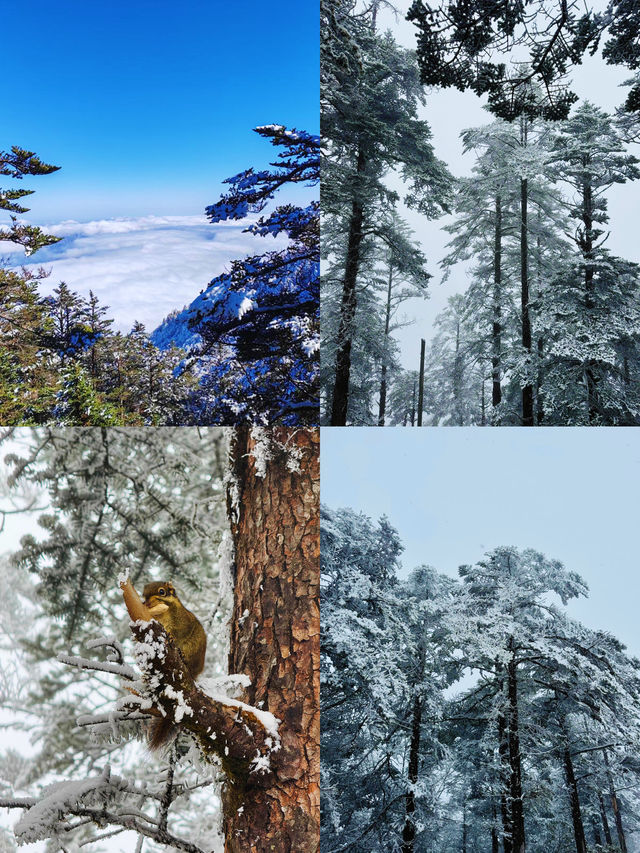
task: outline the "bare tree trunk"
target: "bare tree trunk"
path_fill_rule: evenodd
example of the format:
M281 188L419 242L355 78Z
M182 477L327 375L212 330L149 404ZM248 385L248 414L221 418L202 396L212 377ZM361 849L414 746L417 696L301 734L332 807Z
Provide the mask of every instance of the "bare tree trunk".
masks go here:
M509 765L509 750L507 738L507 720L505 714L501 713L498 717L498 738L500 762L501 794L501 814L503 834L503 847L504 853L512 853L513 849L512 838L513 840L513 828L510 804Z
M511 808L513 832L513 853L524 853L526 848L522 783L522 773L519 734L517 667L516 661L512 659L507 666L508 682L508 746L509 752Z
M613 843L604 800L603 796L599 792L598 796L600 813L606 845L611 847Z
M580 805L578 789L569 748L566 746L564 750L564 754L563 758L566 784L569 792L570 804L575 843L577 853L587 853L587 847Z
M245 785L226 784L223 790L223 819L226 853L315 853L319 848L319 775L320 771L319 734L319 429L239 428L235 431L231 451L233 473L229 489L229 508L235 552L234 603L230 637L229 673L246 674L252 679L243 701L272 712L281 722L279 729L282 745L272 759L272 772L264 778L252 773Z
M364 215L364 207L358 195L360 189L358 178L364 173L366 166L366 156L361 146L357 153L355 198L352 203L352 210L350 219L342 298L332 404L331 426L345 426L347 420L352 343L357 302L356 284L360 265L360 253Z
M586 175L583 186L583 203L582 216L584 227L584 233L581 247L583 251L585 263L585 307L588 313L592 312L594 307L593 294L593 279L594 275L593 258L593 201L591 184L588 175L589 157L585 154L584 163ZM590 424L596 423L599 419L600 409L600 404L597 386L597 378L594 371L594 363L590 360L587 364L585 373L586 377L588 417Z
M418 409L417 412L417 426L422 427L424 400L424 373L425 351L425 340L421 338L420 370L419 375Z
M410 422L412 427L415 425L416 413L416 383L414 378L412 394L412 401Z
M464 426L464 415L462 405L462 384L464 368L462 358L460 354L460 320L458 319L456 325L455 354L454 359L452 383L454 410L455 421L458 426Z
M393 267L392 258L390 257L389 262L389 266L387 296L385 320L385 326L383 352L383 359L381 371L381 377L378 426L385 426L385 421L387 386L387 367L388 345L390 326Z
M521 302L522 328L522 345L526 355L531 359L532 353L532 338L529 301L528 260L528 227L527 220L528 190L528 180L523 178L521 182ZM522 426L534 426L534 414L533 387L529 379L522 389Z
M414 853L414 843L416 832L416 828L414 816L415 810L415 794L413 788L418 779L418 764L420 744L422 708L420 696L416 695L414 699L412 718L412 732L410 748L408 773L409 789L406 796L405 819L402 836L403 842L401 849L403 853Z
M501 196L497 193L495 203L495 230L494 255L493 319L492 332L492 405L496 408L500 403L502 398L501 379L501 341L502 323L501 312L502 290L502 270L501 266L502 244L502 215Z
M611 772L609 762L606 748L603 752L609 787L610 798L612 807L614 814L619 845L621 853L627 853L627 847L625 834L623 828L620 807Z

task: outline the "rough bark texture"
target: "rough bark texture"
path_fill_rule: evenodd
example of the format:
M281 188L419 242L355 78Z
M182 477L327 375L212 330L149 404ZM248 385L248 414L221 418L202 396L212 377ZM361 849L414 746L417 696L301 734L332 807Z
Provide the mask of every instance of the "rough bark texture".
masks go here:
M242 787L227 782L223 791L223 817L226 853L315 853L319 848L320 805L319 702L319 547L319 431L310 429L239 429L235 431L232 447L233 478L230 487L230 510L235 550L234 606L231 629L229 672L246 674L252 679L243 701L272 712L281 722L279 732L283 747L273 758L270 778L252 778Z

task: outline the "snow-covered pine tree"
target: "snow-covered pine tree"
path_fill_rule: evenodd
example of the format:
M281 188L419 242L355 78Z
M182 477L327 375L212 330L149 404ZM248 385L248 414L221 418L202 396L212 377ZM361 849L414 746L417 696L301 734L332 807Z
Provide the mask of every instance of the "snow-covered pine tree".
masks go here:
M326 348L335 360L324 395L331 412L326 418L333 425L345 425L348 419L352 360L352 350L357 344L358 330L356 326L359 280L366 255L368 235L385 231L382 213L397 201L397 194L388 189L384 176L391 170L397 171L406 182L406 203L430 217L438 216L448 205L451 177L443 163L434 156L428 124L418 119L418 108L423 98L413 55L397 46L390 33L379 35L375 32L375 5L362 14L357 12L355 3L327 4L333 14L324 46L328 60L321 99L323 139L326 143L323 171L323 212L327 228L343 235L343 244L339 254L342 275L331 274L325 282L323 299L331 299L338 308L337 330ZM349 50L335 46L336 34L344 30L349 33Z
M543 299L544 310L547 314L548 372L545 382L550 422L575 425L632 424L640 421L640 411L637 391L640 321L637 305L640 282L637 265L611 256L603 246L607 236L603 227L608 221L606 191L614 184L640 177L637 158L627 152L610 116L586 101L560 127L554 138L553 162L556 180L567 184L573 194L567 210L575 224L574 238L579 255L575 263L564 265Z
M232 424L245 422L277 424L314 424L318 422L319 246L319 202L315 200L303 207L289 203L279 206L247 227L246 231L261 236L287 236L287 248L232 262L231 270L212 280L190 311L189 324L201 337L204 344L192 353L191 361L200 362L203 376L191 402L192 422ZM278 125L257 127L255 131L280 151L269 169L255 172L253 167L227 180L232 190L205 210L211 222L242 219L264 210L279 190L289 185L317 186L320 174L319 136Z

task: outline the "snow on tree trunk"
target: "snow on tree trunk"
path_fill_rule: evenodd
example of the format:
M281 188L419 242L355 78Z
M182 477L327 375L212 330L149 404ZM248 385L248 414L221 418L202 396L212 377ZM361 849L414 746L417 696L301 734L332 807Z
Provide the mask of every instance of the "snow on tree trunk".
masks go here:
M223 792L223 819L226 853L273 851L280 853L315 853L319 847L320 800L319 711L319 430L242 428L235 433L231 451L233 473L229 489L229 507L235 551L234 606L230 635L229 673L248 675L252 679L244 700L274 714L280 721L281 750L272 758L272 773L265 777L253 776L245 786L226 783Z

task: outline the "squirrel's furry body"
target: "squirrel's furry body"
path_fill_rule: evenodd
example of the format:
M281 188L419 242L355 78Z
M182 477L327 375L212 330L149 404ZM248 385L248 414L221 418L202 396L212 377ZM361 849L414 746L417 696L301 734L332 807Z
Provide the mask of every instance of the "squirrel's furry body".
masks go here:
M206 648L206 636L203 628L196 616L183 605L179 599L172 582L154 582L145 585L143 592L144 603L149 609L154 617L165 629L179 649L191 675L195 678L203 671ZM175 728L173 721L166 718L159 718L152 723L149 740L150 749L158 749L171 739Z

